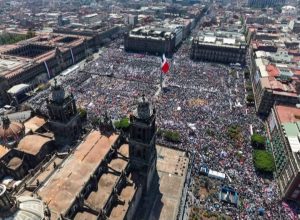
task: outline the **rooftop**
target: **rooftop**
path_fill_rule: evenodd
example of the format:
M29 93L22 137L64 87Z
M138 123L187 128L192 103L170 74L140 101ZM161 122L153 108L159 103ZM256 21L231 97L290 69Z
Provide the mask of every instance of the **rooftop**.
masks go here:
M40 34L35 37L29 39L24 41L21 41L15 44L11 45L0 46L0 73L6 77L6 78L10 78L19 73L32 66L46 61L55 56L57 49L62 52L69 50L73 47L77 46L83 42L86 38L89 39L89 36L84 36L78 35L75 37L71 35L61 34L45 33L47 34Z
M276 111L279 118L279 120L281 124L286 123L293 123L299 121L300 121L300 109L295 107L279 105L276 105Z
M103 136L100 132L96 131L92 131L80 145L76 149L68 158L62 165L62 167L55 172L47 183L43 187L39 189L38 193L42 198L44 202L48 205L52 213L53 219L57 218L60 213L64 213L71 205L76 196L81 190L85 183L90 177L91 174L93 173L97 166L105 156L109 150L112 144L114 143L118 136L117 135L113 135L109 137Z
M6 153L10 151L10 149L2 145L0 145L0 158L2 158Z
M17 149L26 153L34 155L38 154L44 145L52 141L52 139L38 135L34 135L36 134L32 135L28 135L23 138L19 143Z
M300 123L298 122L294 123L286 123L282 124L284 130L288 141L291 148L292 152L297 153L299 153L300 151L300 144L299 137L300 133L299 128Z
M46 124L46 120L44 118L37 116L35 116L31 118L24 123L25 128L27 131L32 130L30 131L35 132L40 128Z
M150 215L155 219L176 219L182 195L184 184L186 178L189 160L184 151L169 148L157 145L157 155L158 153L157 166L158 174L160 178L159 185L160 183L160 193L156 194L156 199L151 211Z
M194 39L196 39L198 43L209 44L211 44L221 46L239 46L241 45L246 46L245 38L241 33L235 32L221 31L218 31L214 32L200 32L198 36Z

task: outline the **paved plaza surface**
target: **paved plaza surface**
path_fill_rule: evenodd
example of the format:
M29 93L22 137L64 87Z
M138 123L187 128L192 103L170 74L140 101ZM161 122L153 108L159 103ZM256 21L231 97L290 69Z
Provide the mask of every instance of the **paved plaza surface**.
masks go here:
M250 130L262 133L264 129L263 123L255 114L255 109L246 105L245 100L245 87L246 81L242 70L233 70L228 66L212 63L194 62L189 59L189 39L182 44L180 48L169 61L171 68L170 72L163 76L163 89L160 91L160 71L161 57L124 52L120 47L123 40L117 40L107 47L102 49L101 54L95 60L72 72L65 76L59 76L59 82L67 87L69 91L73 93L79 106L88 110L88 120L92 121L101 115L108 113L112 118L117 119L128 116L138 97L143 94L153 101L157 112L157 126L161 129L179 131L182 142L170 144L178 148L194 152L195 158L193 165L191 186L189 192L187 215L192 216L194 211L204 210L226 215L234 219L258 219L258 208L265 208L265 217L271 219L293 219L291 212L282 206L278 199L277 187L273 178L257 175L252 162L252 148L250 144ZM240 202L239 207L219 203L216 194L222 183L211 180L212 188L216 190L205 197L204 202L200 203L201 191L196 191L203 177L199 176L199 168L201 164L205 164L211 169L225 173L230 181L226 183L239 192ZM46 89L27 101L41 112L46 111L45 104L42 100L47 97L50 91ZM229 126L237 126L241 129L238 140L231 139L228 135ZM168 142L162 138L158 137L158 142L170 146ZM236 155L242 154L243 161Z

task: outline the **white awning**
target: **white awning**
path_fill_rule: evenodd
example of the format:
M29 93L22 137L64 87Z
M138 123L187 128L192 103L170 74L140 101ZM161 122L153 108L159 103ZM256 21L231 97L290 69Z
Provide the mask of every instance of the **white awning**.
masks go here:
M30 87L30 85L26 84L19 84L14 86L8 90L8 93L14 95L22 92Z

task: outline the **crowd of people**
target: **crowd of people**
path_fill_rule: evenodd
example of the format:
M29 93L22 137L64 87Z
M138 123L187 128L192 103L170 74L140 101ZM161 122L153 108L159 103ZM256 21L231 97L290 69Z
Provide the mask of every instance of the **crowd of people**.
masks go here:
M217 64L204 63L191 61L188 56L188 49L187 45L182 45L181 49L176 53L173 59L173 70L167 77L166 90L155 103L158 111L158 126L162 129L179 131L182 137L182 141L178 145L181 149L194 151L195 155L194 167L192 176L199 176L199 168L204 165L210 169L225 173L231 179L227 183L238 192L240 200L240 204L239 208L235 208L231 205L225 204L215 206L217 200L207 199L203 207L208 210L213 210L221 213L225 213L235 219L257 219L259 214L259 210L264 210L266 218L273 219L291 219L295 218L291 212L287 213L281 210L281 205L278 199L278 191L274 180L267 180L263 177L256 175L252 161L252 148L250 144L250 140L251 132L250 125L255 132L263 133L264 128L262 122L255 114L255 109L246 105L245 92L245 78L241 71L237 70L233 71L230 67ZM228 128L238 126L241 133L240 140L234 140L228 134Z
M164 75L164 88L160 91L160 57L127 53L120 49L121 41L115 41L94 61L86 64L83 69L76 70L59 79L61 84L66 86L68 91L73 93L79 106L88 110L88 117L90 121L106 112L115 120L129 115L138 97L144 94L152 101L157 111L157 126L161 129L179 132L181 139L179 143L171 143L181 149L193 152L195 159L193 163L193 173L192 178L199 175L199 167L204 164L211 169L225 173L230 180L228 184L238 192L240 204L237 208L228 204L220 204L215 208L216 201L210 199L206 200L203 209L212 210L221 213L225 213L235 219L258 219L259 210L264 210L264 217L268 219L297 219L290 207L285 203L280 202L278 196L278 190L274 180L256 174L252 161L252 148L250 144L250 138L252 130L262 134L264 130L263 123L255 114L255 108L246 105L245 96L245 79L241 70L236 70L224 65L190 61L189 55L189 45L187 40L169 61L171 66L170 72ZM42 111L47 111L43 102L50 92L49 88L29 100L30 104ZM227 133L230 126L238 126L240 134L238 141L231 138ZM159 138L157 142L170 145L165 139ZM199 202L195 201L190 206L199 206Z

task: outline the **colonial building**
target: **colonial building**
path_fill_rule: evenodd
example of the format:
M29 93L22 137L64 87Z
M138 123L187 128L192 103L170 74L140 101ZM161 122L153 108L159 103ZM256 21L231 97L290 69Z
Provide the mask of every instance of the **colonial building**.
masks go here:
M65 34L59 33L54 33L40 34L32 38L9 46L5 45L0 47L0 107L9 102L8 96L6 92L9 88L19 84L24 83L34 87L41 83L44 83L60 73L64 70L82 60L103 44L102 40L106 37L110 37L113 33L118 33L119 28L114 28L116 30L108 33L98 34L95 31L87 34L80 31L76 32L64 29L56 32L65 32Z
M124 47L126 51L140 52L147 53L162 55L162 54L171 55L174 51L177 46L182 42L182 27L166 27L162 28L156 27L151 27L145 26L147 27L142 27L136 28L132 30L125 36L124 41Z
M48 218L53 219L109 219L113 220L128 219L150 219L163 216L167 219L173 220L182 215L186 193L186 187L189 182L186 177L190 175L190 168L187 152L156 145L156 127L155 123L156 113L154 107L143 96L139 101L137 106L130 117L130 129L129 140L122 135L101 133L95 129L86 134L82 141L78 144L68 153L59 153L54 155L41 166L34 169L34 173L27 176L15 190L17 194L23 196L33 194L42 199L47 205L49 209ZM60 106L55 120L62 120L66 114ZM56 85L53 92L59 92L60 102L64 101L62 92ZM21 139L19 146L23 153L28 150ZM55 111L55 107L49 108ZM31 130L35 128L32 124Z
M81 129L80 117L78 112L73 94L70 94L67 92L55 81L55 85L51 88L52 92L47 100L47 104L49 119L49 126L51 130L54 133L56 142L63 144L69 144L79 136Z
M130 119L131 124L129 142L129 157L131 165L134 171L138 172L140 175L144 176L144 188L143 192L146 196L149 193L156 169L157 156L155 144L156 144L156 133L155 118L156 120L155 110L147 100L144 96L139 100L138 108L134 112Z
M196 60L208 61L212 62L231 63L239 63L243 65L245 64L246 53L247 49L247 45L245 41L245 37L240 33L218 31L214 33L207 32L209 33L202 33L198 36L193 39L190 55L191 59Z
M46 156L54 152L56 149L54 141L50 138L42 135L35 134L33 135L28 135L21 139L16 148L11 149L4 155L0 159L0 178L7 176L13 177L14 180L19 180L23 178L27 174L29 170L34 168L41 162L46 158Z
M11 122L9 118L7 117L3 117L2 120L2 125L0 125L0 144L8 148L12 148L16 146L20 139L22 139L25 134L25 128L23 124L18 122Z
M17 219L24 219L41 220L45 220L49 219L49 213L46 206L45 206L41 200L28 196L22 196L18 197L12 196L10 192L8 192L6 187L4 186L6 185L0 185L0 219L6 220Z

